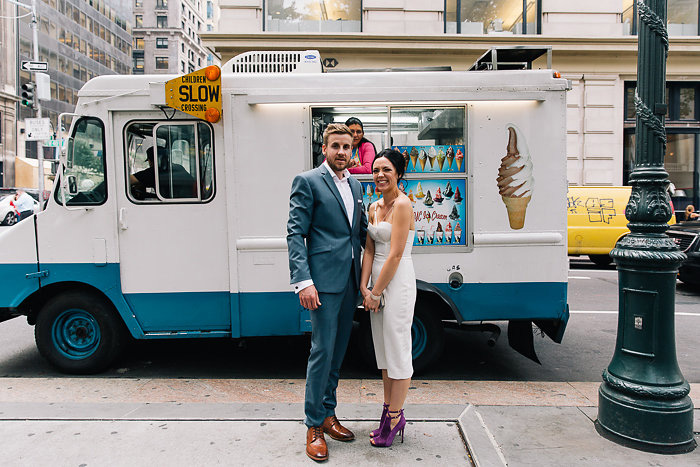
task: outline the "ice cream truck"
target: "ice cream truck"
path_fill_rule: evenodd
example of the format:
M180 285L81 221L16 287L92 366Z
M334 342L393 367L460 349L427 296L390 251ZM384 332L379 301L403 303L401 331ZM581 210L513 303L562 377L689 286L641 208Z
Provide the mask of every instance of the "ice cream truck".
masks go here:
M551 70L323 73L318 52L249 52L235 57L220 68L213 66L182 76L101 76L88 81L79 93L74 115L62 115L67 130L54 190L44 210L27 221L0 230L0 320L23 316L35 327L36 343L41 354L60 370L70 373L95 373L111 366L127 338L160 339L301 335L310 331L310 320L290 286L286 238L290 184L296 174L322 164L321 135L326 125L355 116L364 121L365 135L379 150L392 146L404 155L408 168L400 187L413 202L416 225L413 253L418 292L413 329L414 366L419 371L441 356L445 327L487 331L493 343L505 324L511 347L536 360L532 335L539 330L560 343L568 320L567 291L565 112L567 81ZM367 312L357 308L360 350L372 357ZM357 175L364 188L363 210L379 198L370 175ZM326 244L316 255L339 246Z

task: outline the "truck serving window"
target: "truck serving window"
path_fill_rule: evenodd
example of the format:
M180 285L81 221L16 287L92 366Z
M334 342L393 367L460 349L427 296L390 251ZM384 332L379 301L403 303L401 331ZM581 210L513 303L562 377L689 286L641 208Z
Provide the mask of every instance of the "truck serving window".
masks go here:
M63 175L70 189L55 189L55 199L57 203L63 204L64 200L66 205L76 206L85 205L100 205L106 201L107 195L105 174L106 166L104 151L104 128L102 123L99 119L91 117L83 117L75 124L73 134L68 142L66 165Z
M155 203L207 202L214 196L212 131L208 124L197 121L169 122L138 122L128 125L125 131L125 141L128 184L128 196L136 202Z

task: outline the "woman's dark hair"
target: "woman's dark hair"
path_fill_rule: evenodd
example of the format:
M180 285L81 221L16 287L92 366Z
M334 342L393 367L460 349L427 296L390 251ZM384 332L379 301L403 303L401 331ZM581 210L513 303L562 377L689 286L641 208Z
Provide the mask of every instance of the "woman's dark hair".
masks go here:
M383 157L388 159L395 169L397 174L397 182L401 180L405 173L405 160L403 155L399 151L392 149L388 148L383 150L378 154L376 156L372 164L372 168L378 159Z
M351 117L346 120L345 125L349 127L351 125L357 124L358 125L364 130L363 124L360 119L359 119L355 117Z

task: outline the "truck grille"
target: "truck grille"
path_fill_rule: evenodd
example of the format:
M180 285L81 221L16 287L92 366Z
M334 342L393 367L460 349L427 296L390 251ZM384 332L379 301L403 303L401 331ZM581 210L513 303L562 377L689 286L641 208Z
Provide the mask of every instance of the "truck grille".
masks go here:
M696 234L685 233L681 232L674 231L672 232L667 232L667 235L675 242L679 249L683 252L687 252L690 247L697 236Z

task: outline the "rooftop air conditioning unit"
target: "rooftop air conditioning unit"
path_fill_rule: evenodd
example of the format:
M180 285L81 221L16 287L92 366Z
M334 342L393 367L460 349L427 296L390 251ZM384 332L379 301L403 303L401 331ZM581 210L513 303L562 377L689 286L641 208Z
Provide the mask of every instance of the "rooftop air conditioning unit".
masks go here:
M224 64L222 73L245 74L266 74L289 73L322 73L322 68L320 58L320 53L316 50L308 50L304 51L252 51L243 53L236 56Z

